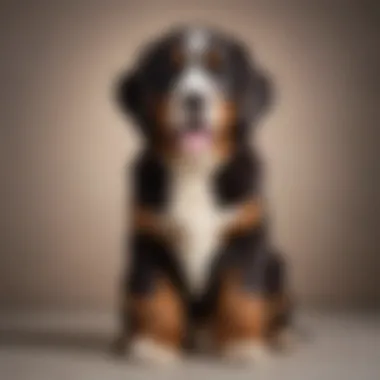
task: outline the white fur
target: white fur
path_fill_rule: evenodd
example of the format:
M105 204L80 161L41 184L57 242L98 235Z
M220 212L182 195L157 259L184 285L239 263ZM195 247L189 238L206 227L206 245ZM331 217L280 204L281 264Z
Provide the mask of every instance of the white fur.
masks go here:
M209 273L210 265L219 246L221 230L235 217L235 210L221 210L216 203L216 198L211 189L211 179L215 164L209 151L200 156L187 158L173 166L172 204L169 213L169 217L182 232L178 239L177 246L178 258L183 267L190 288L195 294L202 291ZM175 128L187 128L188 116L183 100L190 94L196 93L202 97L204 102L202 119L206 127L211 130L218 126L219 108L221 92L215 80L201 65L199 59L210 42L208 33L201 29L194 29L189 31L184 42L188 57L186 66L180 76L173 85L170 101L169 123Z
M206 30L205 30L201 28L196 28L189 30L189 31L186 36L185 42L185 46L188 53L194 55L200 54L201 53L206 49L209 42L209 35Z
M223 358L230 362L237 363L254 364L267 361L269 357L269 352L267 347L263 343L256 341L252 340L242 341L235 342L227 345L223 351Z
M145 364L156 365L170 365L176 362L180 359L179 353L172 348L161 344L151 339L152 338L139 337L131 342L130 351L130 356L132 360L137 362L141 362Z
M219 84L202 65L200 59L202 54L209 44L209 39L207 33L199 28L189 31L184 42L185 50L187 54L187 61L183 71L173 84L169 105L169 122L173 129L177 129L186 128L188 116L184 101L187 96L195 93L203 99L203 113L202 118L205 125L211 129L218 124L220 98L224 92L219 88Z
M186 127L188 115L184 102L187 96L195 93L202 98L204 103L202 119L206 126L211 129L217 125L219 114L220 92L217 87L217 85L210 75L202 68L197 66L189 65L183 72L176 82L172 95L170 104L171 104L170 112L172 124L174 128L181 128Z
M169 217L177 226L181 232L176 242L176 250L179 261L182 265L190 290L195 294L201 293L206 283L214 256L217 252L221 241L220 236L223 229L235 216L236 210L221 210L216 203L216 198L211 189L213 166L211 157L194 157L192 161L183 161L173 168L172 202L170 208Z

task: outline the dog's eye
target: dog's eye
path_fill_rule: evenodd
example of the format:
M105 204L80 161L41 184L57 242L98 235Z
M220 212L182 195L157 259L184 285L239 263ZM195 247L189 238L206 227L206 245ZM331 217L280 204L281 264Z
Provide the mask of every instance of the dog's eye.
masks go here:
M219 71L222 65L222 58L219 52L214 50L213 50L209 52L208 52L205 57L205 63L206 67L212 71Z

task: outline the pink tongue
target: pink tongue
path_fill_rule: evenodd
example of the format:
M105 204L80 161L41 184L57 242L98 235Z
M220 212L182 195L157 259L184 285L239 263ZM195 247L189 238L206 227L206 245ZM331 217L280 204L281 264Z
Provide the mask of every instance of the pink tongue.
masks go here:
M199 153L205 150L209 145L210 138L209 137L208 133L202 131L200 132L188 132L183 135L181 139L181 145L183 150L188 153Z

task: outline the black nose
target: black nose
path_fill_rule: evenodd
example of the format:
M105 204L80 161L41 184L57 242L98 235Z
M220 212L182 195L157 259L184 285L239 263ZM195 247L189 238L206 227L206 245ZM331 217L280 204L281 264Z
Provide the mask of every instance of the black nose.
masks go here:
M203 99L201 95L194 93L186 96L184 100L184 104L188 112L195 114L199 113L202 109L203 103Z

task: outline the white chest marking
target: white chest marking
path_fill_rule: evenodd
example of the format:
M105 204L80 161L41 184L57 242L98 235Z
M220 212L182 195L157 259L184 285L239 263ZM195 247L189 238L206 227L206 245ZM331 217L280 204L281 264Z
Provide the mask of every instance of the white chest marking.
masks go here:
M210 266L218 249L220 241L220 233L226 220L216 203L216 199L211 188L210 171L203 168L188 168L180 167L175 170L170 216L175 223L180 228L181 233L176 250L180 264L181 264L185 273L189 288L194 293L200 293L204 288L209 274Z

